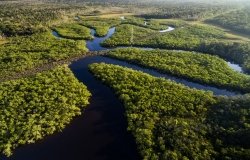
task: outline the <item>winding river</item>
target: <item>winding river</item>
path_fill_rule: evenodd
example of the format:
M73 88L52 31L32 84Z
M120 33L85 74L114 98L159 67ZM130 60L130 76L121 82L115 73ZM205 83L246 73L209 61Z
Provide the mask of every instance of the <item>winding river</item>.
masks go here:
M70 68L79 81L83 82L88 88L92 95L90 100L90 104L81 116L75 118L62 132L51 135L36 143L22 146L16 149L13 156L9 158L3 157L0 156L0 160L58 160L56 159L65 160L80 160L84 159L89 160L133 160L140 159L133 136L127 132L127 123L124 114L125 111L122 104L111 89L95 78L88 70L88 65L97 62L104 62L110 64L114 64L130 68L144 72L157 77L163 77L183 84L192 88L207 90L214 92L215 95L223 95L232 96L238 94L238 93L201 84L196 83L183 79L165 74L162 74L154 70L144 68L122 61L100 56L92 56L80 59L71 63ZM96 51L105 50L108 48L104 48L99 44L114 34L116 28L111 28L105 37L95 37L95 39L91 41L87 41L87 46L90 51ZM91 33L94 37L95 31L91 29ZM54 36L59 37L58 34L53 32Z

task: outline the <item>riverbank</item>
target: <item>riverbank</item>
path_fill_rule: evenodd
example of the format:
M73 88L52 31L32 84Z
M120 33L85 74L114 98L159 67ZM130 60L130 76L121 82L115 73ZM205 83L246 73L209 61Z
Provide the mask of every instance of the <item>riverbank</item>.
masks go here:
M49 70L56 67L57 66L65 64L69 64L68 65L74 61L76 61L82 58L89 57L89 56L104 55L108 53L106 51L102 51L96 52L97 51L92 51L90 52L85 53L82 55L78 56L69 58L64 60L56 61L48 63L41 65L38 67L33 68L28 70L26 70L22 72L16 73L10 76L2 77L0 77L0 83L3 82L11 80L14 80L31 76L41 72Z

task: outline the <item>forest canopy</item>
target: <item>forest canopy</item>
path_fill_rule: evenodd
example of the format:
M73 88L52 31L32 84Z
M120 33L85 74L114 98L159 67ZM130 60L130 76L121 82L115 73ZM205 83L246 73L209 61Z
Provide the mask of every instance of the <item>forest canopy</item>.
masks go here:
M176 76L180 77L184 77L201 83L210 84L221 87L243 91L249 94L250 90L250 76L238 72L229 67L227 63L222 59L216 56L209 55L196 52L178 51L164 50L145 50L133 48L121 48L109 52L108 56L119 59L124 60L150 68L158 70L165 73L169 73Z
M173 160L182 159L250 159L249 136L250 126L249 121L250 107L250 96L230 98L220 97L216 98L209 92L204 92L186 87L168 80L153 77L147 74L118 66L101 63L90 65L90 69L96 77L115 90L116 93L123 102L126 109L126 115L128 122L128 129L134 135L140 153L143 159L165 159Z
M0 83L0 153L10 156L15 148L21 145L32 143L34 143L38 140L43 138L46 136L62 130L72 119L74 117L81 114L81 110L87 106L89 98L91 95L86 86L79 82L67 66L61 66L49 71L39 73L32 77L9 81Z

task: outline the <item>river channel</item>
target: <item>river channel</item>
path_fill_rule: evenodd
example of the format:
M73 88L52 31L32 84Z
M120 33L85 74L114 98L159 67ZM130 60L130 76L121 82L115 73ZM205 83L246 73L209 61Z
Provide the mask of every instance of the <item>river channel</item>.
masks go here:
M0 156L0 160L69 160L80 160L84 159L89 160L133 160L140 159L133 136L127 132L127 125L126 118L124 115L125 110L122 104L112 90L94 77L88 70L88 64L104 62L105 63L118 65L144 72L156 77L161 77L172 80L192 88L200 89L208 91L212 91L215 95L233 96L239 94L235 92L189 81L184 79L165 74L162 74L154 70L148 69L122 61L102 56L90 56L73 62L69 67L79 81L83 82L88 88L92 95L90 103L81 116L77 117L61 132L53 134L34 144L25 145L20 147L15 150L14 155L9 158L3 157ZM100 45L104 40L112 36L115 32L115 27L109 29L109 33L104 37L95 37L95 30L91 30L91 34L94 36L94 40L87 41L87 48L91 51L99 51L108 49ZM53 35L60 39L60 37L54 30ZM233 65L240 71L240 67ZM170 32L175 29L169 29ZM150 48L141 48L144 49L152 49Z

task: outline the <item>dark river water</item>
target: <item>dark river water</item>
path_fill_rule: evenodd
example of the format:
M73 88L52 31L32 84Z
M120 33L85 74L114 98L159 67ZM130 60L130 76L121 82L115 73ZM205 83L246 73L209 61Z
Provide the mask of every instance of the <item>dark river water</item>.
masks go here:
M224 95L231 96L236 95L239 93L191 82L187 80L164 74L158 72L153 70L147 69L121 61L101 56L93 56L91 57L83 58L71 63L70 67L77 79L85 84L92 95L90 103L84 111L82 115L75 118L62 132L51 135L36 143L22 146L16 149L14 153L10 158L2 157L0 155L0 160L133 160L140 159L133 136L127 131L127 123L124 115L125 111L122 104L111 89L98 80L89 72L88 67L89 64L103 62L110 64L114 64L130 68L147 73L157 77L163 77L183 84L190 87L204 90L211 91L216 95ZM105 50L106 48L101 47L100 43L111 36L115 32L115 28L111 28L107 36L103 37L97 37L92 41L87 41L87 46L90 51L96 51ZM53 32L54 36L59 37L57 33ZM92 35L94 35L95 31L91 30Z

